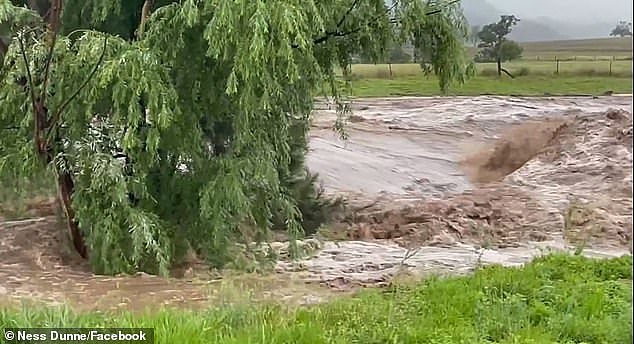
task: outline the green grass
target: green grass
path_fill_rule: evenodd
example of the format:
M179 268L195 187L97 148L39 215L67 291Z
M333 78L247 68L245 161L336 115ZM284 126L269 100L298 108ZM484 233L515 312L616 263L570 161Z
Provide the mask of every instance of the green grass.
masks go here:
M508 70L514 75L523 74L534 76L554 76L558 70L559 76L568 76L587 77L602 76L606 77L610 76L617 77L632 77L632 61L607 61L603 60L593 61L559 61L559 70L556 62L548 61L532 61L521 60L509 62L504 64L504 68ZM495 63L483 63L477 65L480 75L495 75L497 68Z
M559 63L559 76L595 77L594 76L632 77L632 61L593 61L563 61ZM352 66L352 72L353 78L361 79L366 78L397 78L413 76L424 76L419 65L413 64L394 64L390 66L386 64L356 64ZM510 62L503 63L504 68L515 74L521 74L535 76L546 76L550 77L555 76L557 69L557 63L550 61L533 61L519 60ZM476 67L479 75L491 76L495 74L497 66L493 63L477 63Z
M479 76L467 81L464 85L453 87L449 90L449 95L475 96L480 95L508 95L525 96L564 95L600 95L607 91L612 91L616 93L632 93L632 78L600 77L553 77L535 76L517 77L516 79ZM358 97L413 96L423 96L440 95L436 78L432 77L404 77L396 79L362 79L352 81L352 88L353 96Z
M467 81L464 85L453 87L448 94L471 96L486 94L503 95L542 96L547 93L554 95L576 95L585 94L600 95L607 91L618 93L632 93L632 61L613 61L610 68L610 61L568 61L559 63L559 74L555 75L556 63L544 61L527 61L521 60L504 64L505 68L515 75L515 80L503 75L502 79L497 77L495 64L487 63L476 64L478 75ZM362 97L385 96L418 96L439 95L437 77L424 75L419 65L413 64L376 65L368 64L354 64L352 68L352 87L354 96Z
M482 269L472 276L446 279L431 278L413 285L402 285L387 290L363 292L359 295L312 307L292 308L279 305L245 305L222 306L204 311L167 310L143 314L120 313L78 314L66 309L44 308L3 309L0 313L0 327L150 327L155 329L157 343L357 343L613 343L632 343L632 257L598 261L576 256L554 255L540 258L518 270L495 266Z

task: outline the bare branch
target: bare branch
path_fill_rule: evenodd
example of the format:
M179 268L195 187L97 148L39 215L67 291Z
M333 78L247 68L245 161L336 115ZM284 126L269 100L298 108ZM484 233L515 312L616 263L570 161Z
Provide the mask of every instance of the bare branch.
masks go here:
M18 41L22 58L25 65L30 93L34 115L37 115L36 98L33 80L29 62L26 53L21 35L18 35Z
M359 0L355 0L348 9L337 24L336 27L341 27L343 24L348 15L349 15L356 6L358 4Z
M440 8L433 10L429 12L425 13L425 15L431 15L440 13L445 8ZM452 5L461 1L462 0L452 0L446 4L447 7Z
M62 114L68 106L79 94L87 85L94 76L104 59L106 51L107 45L107 36L105 36L104 39L102 52L97 62L87 77L77 90L69 97L64 101L60 107L55 113L49 125L49 130L47 139L47 143L50 143L52 128L59 120Z
M43 82L40 99L40 104L45 104L46 98L47 89L50 76L50 68L55 47L57 38L61 13L62 0L52 0L51 15L49 20L48 31L50 43L49 51L46 59L43 78Z

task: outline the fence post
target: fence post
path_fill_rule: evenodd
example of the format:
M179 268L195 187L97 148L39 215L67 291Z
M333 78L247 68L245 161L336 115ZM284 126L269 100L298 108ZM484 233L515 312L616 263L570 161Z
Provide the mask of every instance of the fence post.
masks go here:
M610 60L609 67L609 76L612 76L612 66L613 62L614 61Z
M560 69L560 63L559 59L555 56L556 64L556 75L559 75Z

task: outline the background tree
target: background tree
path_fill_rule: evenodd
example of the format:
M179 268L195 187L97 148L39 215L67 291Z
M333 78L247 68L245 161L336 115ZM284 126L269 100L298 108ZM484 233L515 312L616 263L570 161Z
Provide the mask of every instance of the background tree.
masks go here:
M481 49L478 58L482 60L490 59L497 63L497 72L500 77L502 72L512 77L510 73L502 67L502 62L519 57L521 50L517 44L505 38L511 33L512 29L520 20L513 15L503 15L497 23L487 24L481 30L478 35L480 42L478 46Z
M517 42L509 40L505 40L502 44L500 48L500 52L501 62L505 62L520 59L523 53L523 49ZM497 62L497 55L490 54L489 51L482 50L478 53L475 58L476 62Z
M217 267L229 261L234 244L268 240L271 228L282 225L294 239L307 221L321 221L300 209L315 205L300 198L307 188L310 200L317 200L313 177L305 172L304 160L315 91L336 97L342 117L349 107L342 101L336 75L337 67L347 67L356 52L377 61L386 57L389 42L413 41L417 50L429 53L422 66L438 75L440 88L445 91L454 81L462 82L472 69L462 45L466 37L465 20L456 1L401 0L387 7L382 0L275 1L225 0L50 0L46 12L34 2L0 0L0 23L11 24L11 38L0 74L0 177L33 178L47 171L54 176L75 248L83 256L89 258L96 273L143 271L165 273L189 246Z
M617 36L619 37L632 36L632 23L630 22L624 21L620 21L615 28L611 31L610 36Z
M481 30L481 26L477 25L473 25L470 29L469 37L469 41L473 46L475 48L477 47L479 42L480 42L479 34Z
M515 60L521 58L523 52L523 48L516 42L511 40L507 40L502 43L500 50L501 61L504 62Z
M412 61L412 56L406 53L402 46L398 45L397 46L393 46L390 50L388 61L390 63L398 64L407 63L411 63Z

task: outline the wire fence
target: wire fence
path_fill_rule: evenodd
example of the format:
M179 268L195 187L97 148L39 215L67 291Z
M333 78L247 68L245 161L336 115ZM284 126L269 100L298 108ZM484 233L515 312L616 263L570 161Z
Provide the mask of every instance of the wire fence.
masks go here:
M564 75L587 76L632 77L632 60L623 58L600 58L592 59L571 57L559 58L555 58L549 59L538 58L530 59L524 59L505 63L505 68L521 75L537 74L540 75ZM490 69L496 70L496 64L484 63L478 65L478 71L484 74L490 73Z
M536 57L503 63L504 68L516 76L525 76L529 75L542 76L558 76L603 77L632 77L632 60L625 58L581 58L577 57L549 58ZM360 78L395 78L422 75L421 67L414 63L387 64L355 64L351 66L353 76ZM492 76L497 74L497 65L493 63L477 63L476 68L479 75L486 76Z
M602 56L588 56L578 55L572 56L564 55L560 56L556 55L533 55L529 56L522 56L521 60L528 61L554 61L552 62L561 61L624 61L632 61L632 55L622 55L618 56L616 55L608 56L610 55Z

